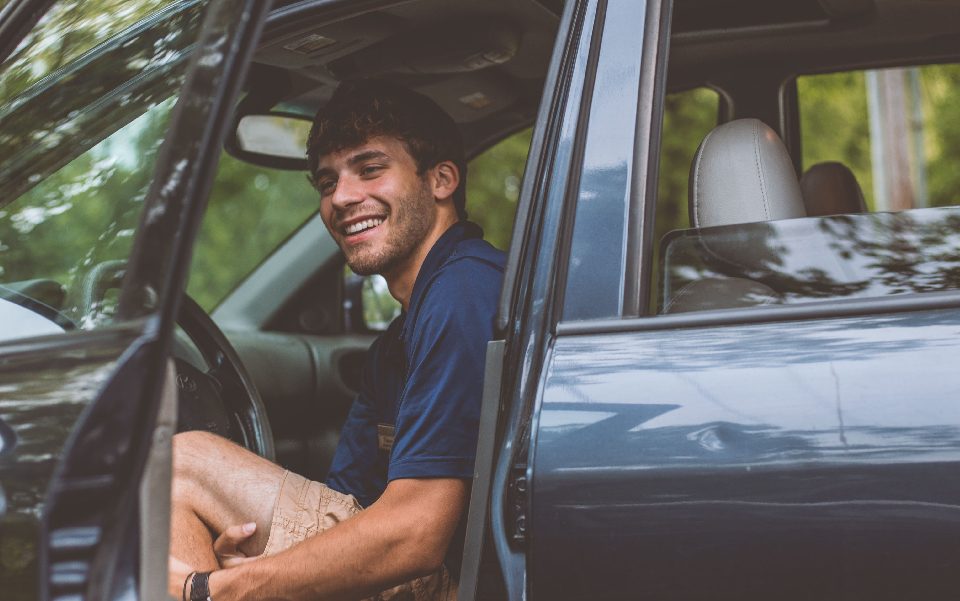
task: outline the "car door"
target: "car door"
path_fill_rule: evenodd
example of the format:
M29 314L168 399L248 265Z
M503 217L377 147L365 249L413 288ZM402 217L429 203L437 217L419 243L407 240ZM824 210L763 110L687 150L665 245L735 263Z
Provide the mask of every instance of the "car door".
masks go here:
M560 589L547 583L553 570L564 569L564 550L542 543L558 525L533 522L537 508L535 494L537 415L555 350L557 323L563 315L619 315L623 302L638 302L638 258L627 255L626 246L648 246L640 226L646 217L629 202L634 191L647 189L647 173L657 168L658 125L654 118L661 94L666 45L661 33L669 16L659 1L622 3L585 0L566 3L536 124L523 181L499 313L503 340L492 342L488 350L483 411L475 481L472 493L460 598L554 598ZM595 598L593 593L568 589L558 597ZM574 544L569 550L578 554L589 552Z
M492 529L512 598L555 599L863 599L944 598L955 594L960 547L957 516L960 415L955 401L960 379L953 365L960 314L954 266L957 244L956 207L890 213L803 218L675 232L662 240L660 264L653 263L653 214L656 155L665 70L670 10L650 1L646 6L645 39L615 47L643 22L610 2L597 11L604 35L593 69L592 96L581 137L573 145L575 184L566 186L567 222L558 221L557 264L534 277L554 278L541 304L549 313L519 350L507 336L503 385L529 378L526 397L509 387L499 391L512 421L504 429L491 500ZM713 271L727 280L754 278L778 287L776 304L670 312L668 299L676 278L690 283ZM740 274L715 266L732 248L748 252ZM603 85L604 75L635 87Z
M169 500L169 444L176 422L176 378L168 357L191 247L231 107L269 2L105 2L11 2L0 13L0 47L5 61L0 76L3 199L0 203L0 441L0 588L5 599L86 598L165 598Z

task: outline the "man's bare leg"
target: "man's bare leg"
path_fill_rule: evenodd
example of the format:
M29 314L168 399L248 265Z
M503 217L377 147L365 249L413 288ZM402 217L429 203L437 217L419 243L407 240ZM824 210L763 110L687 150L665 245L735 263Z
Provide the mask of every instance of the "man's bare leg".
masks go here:
M194 570L213 570L219 567L212 549L213 540L228 527L251 522L257 523L255 534L240 547L247 556L259 555L265 547L269 534L274 506L281 487L284 469L227 440L212 434L194 431L181 433L175 436L173 442L173 479L172 486L171 557L187 564Z

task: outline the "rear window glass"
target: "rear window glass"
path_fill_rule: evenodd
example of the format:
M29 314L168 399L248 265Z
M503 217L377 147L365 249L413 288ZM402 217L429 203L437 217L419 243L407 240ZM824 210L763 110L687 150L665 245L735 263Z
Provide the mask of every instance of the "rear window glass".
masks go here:
M822 162L837 161L850 168L860 185L868 208L877 211L956 205L960 197L960 81L960 65L950 64L805 76L797 79L804 171Z

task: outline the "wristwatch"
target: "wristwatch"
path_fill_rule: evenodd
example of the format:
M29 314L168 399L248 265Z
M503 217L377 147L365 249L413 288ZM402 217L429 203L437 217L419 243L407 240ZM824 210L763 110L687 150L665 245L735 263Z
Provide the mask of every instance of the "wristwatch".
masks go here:
M209 589L209 579L211 572L195 572L192 577L190 595L190 601L212 601Z

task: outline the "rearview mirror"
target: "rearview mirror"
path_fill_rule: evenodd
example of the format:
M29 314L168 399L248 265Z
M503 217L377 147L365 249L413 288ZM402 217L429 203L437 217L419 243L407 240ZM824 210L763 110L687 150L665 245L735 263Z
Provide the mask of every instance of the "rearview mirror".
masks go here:
M283 169L300 170L307 170L306 149L307 140L313 121L306 116L278 113L267 114L247 114L240 117L233 133L226 145L227 151L238 158L259 165Z

